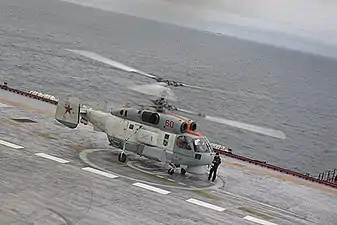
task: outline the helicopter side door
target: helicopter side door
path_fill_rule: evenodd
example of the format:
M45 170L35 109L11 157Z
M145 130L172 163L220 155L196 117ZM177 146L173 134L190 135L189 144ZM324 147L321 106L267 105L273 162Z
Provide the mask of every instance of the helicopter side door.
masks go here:
M180 156L193 157L194 155L193 145L192 140L190 137L183 135L178 135L173 149L173 153L175 154L175 159L179 159Z

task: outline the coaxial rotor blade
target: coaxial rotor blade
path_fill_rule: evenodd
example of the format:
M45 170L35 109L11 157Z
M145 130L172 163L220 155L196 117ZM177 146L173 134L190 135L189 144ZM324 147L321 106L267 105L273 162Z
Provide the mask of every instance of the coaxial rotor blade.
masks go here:
M275 138L284 139L286 138L285 134L281 131L280 130L276 130L269 128L262 127L254 125L244 123L232 120L221 118L209 116L206 115L205 118L207 120L215 122L224 124L230 126L246 130L262 134L268 136L274 137Z
M115 61L96 53L88 51L82 50L65 49L68 51L77 54L108 65L116 69L126 72L142 75L148 77L157 81L158 82L162 82L166 83L170 86L177 87L181 86L184 87L188 87L196 89L209 91L209 88L205 88L189 84L174 81L159 77L139 70L128 66L119 62Z
M155 76L136 69L123 64L119 62L115 61L93 52L82 50L76 50L66 49L66 50L85 57L104 63L111 66L116 69L127 72L142 75L153 79L157 79L157 77Z
M176 107L171 106L173 109L178 111L193 115L200 116L205 118L207 116L205 114L199 113L184 109L178 108L174 108Z
M177 83L181 85L179 86L187 87L191 88L196 89L207 91L212 91L212 89L204 87L197 86L189 84L183 83Z
M226 89L224 90L212 87L202 87L184 83L178 83L180 84L179 86L192 88L195 89L205 91L222 94L226 95L230 95L234 97L238 97L242 98L243 97L248 98L252 98L264 100L271 100L273 99L268 96L262 95L251 93L253 92L245 91L231 91Z
M176 95L175 97L174 93L172 89L168 88L166 83L151 83L153 84L137 85L128 86L128 88L134 91L145 94L150 95L175 101L177 100Z
M198 86L191 84L183 82L175 81L156 76L139 70L128 66L119 62L115 61L103 56L93 52L82 50L65 49L68 51L77 54L108 65L114 68L115 69L123 71L148 77L149 78L156 80L158 82L163 82L173 87L186 87L194 89L212 92L218 92L224 94L229 94L242 97L242 96L247 97L252 97L256 98L269 99L270 101L270 98L266 96L261 96L254 94L253 94L246 92L224 90L218 89L211 87L206 87Z
M190 114L200 116L207 120L218 123L246 130L253 132L262 134L268 136L275 137L273 138L285 139L286 137L284 133L282 131L269 128L262 127L255 125L248 124L241 122L235 121L217 117L210 116L200 113L198 113L191 111L179 108L175 108L176 110Z

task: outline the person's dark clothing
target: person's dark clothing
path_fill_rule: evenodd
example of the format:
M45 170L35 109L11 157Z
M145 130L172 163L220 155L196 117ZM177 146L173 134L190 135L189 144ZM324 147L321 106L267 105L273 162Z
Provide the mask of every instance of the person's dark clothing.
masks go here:
M210 180L212 176L212 181L214 181L216 179L216 175L217 171L218 168L221 163L221 159L220 156L216 155L213 160L212 164L208 178L208 180ZM212 173L213 174L213 178L212 175Z

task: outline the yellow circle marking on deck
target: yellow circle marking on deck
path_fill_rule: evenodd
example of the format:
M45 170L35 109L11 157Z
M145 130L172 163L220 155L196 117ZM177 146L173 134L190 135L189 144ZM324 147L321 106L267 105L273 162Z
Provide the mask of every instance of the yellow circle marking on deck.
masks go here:
M336 195L337 194L337 190L332 189L322 186L311 183L308 183L311 181L301 181L297 179L290 177L290 175L276 174L275 173L262 170L250 167L250 166L238 163L228 162L224 162L221 164L225 164L231 166L242 168L246 169L259 174L266 175L270 177L276 178L284 181L312 188L323 191L323 192Z
M55 112L47 110L43 110L36 107L30 106L24 104L19 102L15 102L7 99L1 98L0 97L0 102L4 103L21 108L26 109L33 110L43 114L52 115L56 114L55 113Z

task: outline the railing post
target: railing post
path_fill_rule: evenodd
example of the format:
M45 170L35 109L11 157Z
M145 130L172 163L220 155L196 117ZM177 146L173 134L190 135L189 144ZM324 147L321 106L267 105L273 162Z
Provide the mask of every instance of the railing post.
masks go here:
M326 180L329 181L330 179L330 170L328 170L328 176Z
M332 176L332 180L335 179L336 168L335 170L334 168Z

